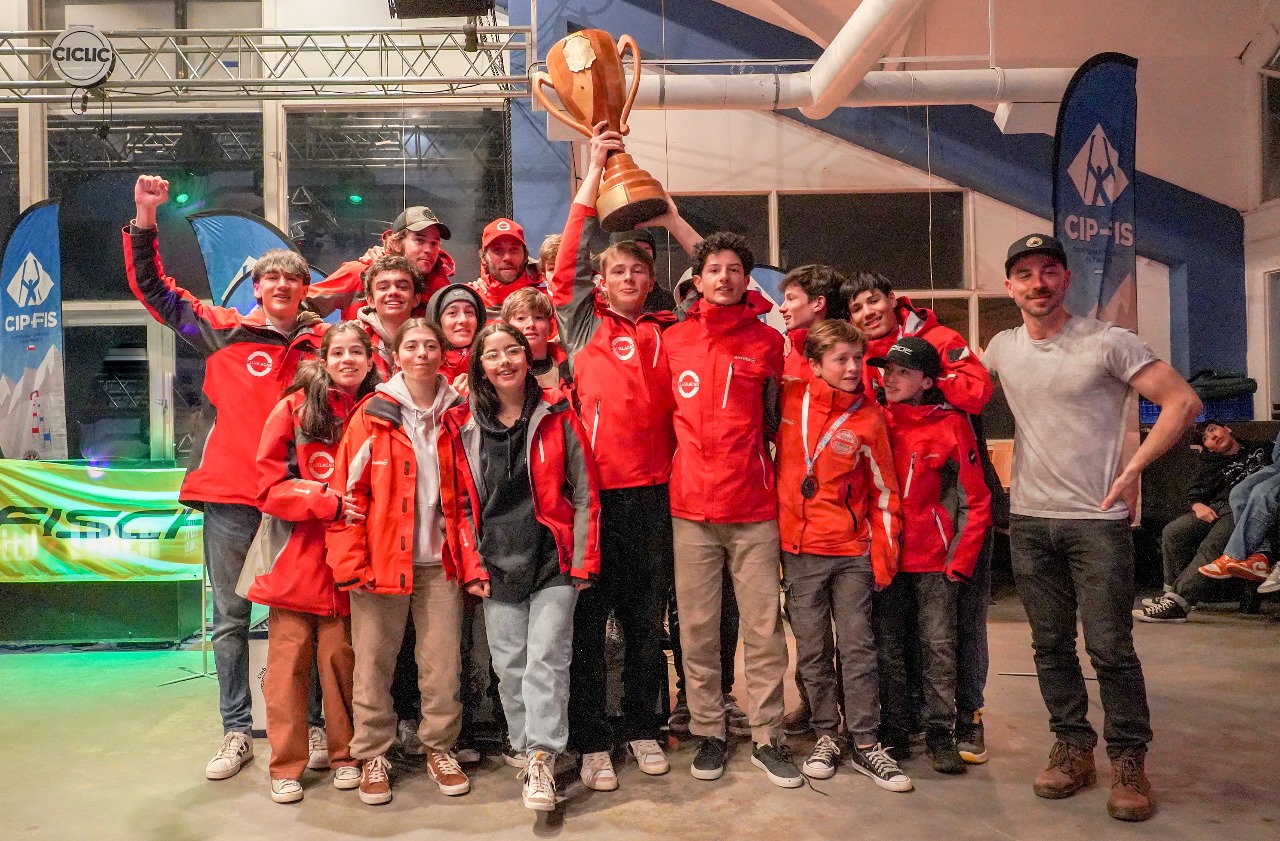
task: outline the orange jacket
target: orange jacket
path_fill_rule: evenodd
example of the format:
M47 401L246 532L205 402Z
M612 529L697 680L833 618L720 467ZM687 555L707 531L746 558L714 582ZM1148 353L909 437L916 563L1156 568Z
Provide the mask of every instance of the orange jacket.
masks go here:
M807 381L787 381L782 390L782 417L777 443L779 522L782 549L787 552L831 556L857 556L869 552L877 588L888 586L899 566L901 521L899 491L884 412L869 394L854 395L839 391L815 376ZM826 447L819 452L813 469L818 492L807 501L800 491L807 474L804 441L801 430L805 394L809 394L808 423L808 452L814 453L825 433L844 412L857 403L857 408L833 434Z

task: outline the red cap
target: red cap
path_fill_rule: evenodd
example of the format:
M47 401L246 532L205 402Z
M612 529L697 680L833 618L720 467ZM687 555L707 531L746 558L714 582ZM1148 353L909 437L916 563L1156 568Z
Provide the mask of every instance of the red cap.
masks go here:
M527 247L522 227L511 219L499 218L489 223L484 229L482 236L481 249L488 248L492 242L501 237L506 236L513 237Z

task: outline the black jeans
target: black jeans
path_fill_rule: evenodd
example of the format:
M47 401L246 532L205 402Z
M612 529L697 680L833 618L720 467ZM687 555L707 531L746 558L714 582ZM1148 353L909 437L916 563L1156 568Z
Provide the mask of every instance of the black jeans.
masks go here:
M1056 519L1011 515L1010 544L1015 583L1030 622L1039 687L1050 716L1050 729L1060 740L1090 751L1097 744L1097 734L1087 720L1088 696L1077 652L1077 613L1083 628L1086 651L1097 676L1104 715L1104 736L1109 757L1115 758L1127 749L1142 748L1151 740L1150 716L1142 668L1133 646L1131 611L1134 599L1134 553L1130 526L1126 520Z
M899 572L889 586L874 596L872 618L877 649L882 729L898 737L910 731L912 722L912 706L908 686L907 647L918 642L924 695L923 721L929 731L953 731L955 723L957 600L957 584L948 580L944 573L917 573Z
M1205 523L1192 512L1184 513L1167 524L1161 532L1161 543L1164 584L1174 585L1188 568L1196 575L1199 567L1217 559L1223 552L1233 530L1234 522L1229 507L1223 504L1213 510L1220 516L1212 523Z
M658 739L663 721L657 703L667 663L662 651L662 622L667 597L672 587L674 565L668 487L664 485L600 491L601 519L601 571L594 585L579 594L575 610L569 705L570 743L583 753L611 750L616 740L606 716L607 686L605 647L606 623L612 611L622 632L624 644L622 715L622 740Z
M985 706L984 692L989 668L987 621L991 592L991 560L993 551L994 529L988 529L972 577L968 583L959 586L957 597L956 677L955 701L958 721L971 722L974 713Z

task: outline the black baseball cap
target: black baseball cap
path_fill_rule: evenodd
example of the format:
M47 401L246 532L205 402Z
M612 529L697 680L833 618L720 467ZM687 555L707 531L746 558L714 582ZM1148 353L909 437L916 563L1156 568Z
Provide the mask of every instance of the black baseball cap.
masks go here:
M443 223L439 219L428 206L415 206L407 208L395 218L392 228L392 234L398 234L406 230L413 231L420 231L432 225L439 227L441 239L447 240L451 238L450 229Z
M1005 264L1006 277L1008 277L1012 267L1022 257L1033 254L1045 254L1055 257L1065 268L1067 264L1066 253L1061 243L1055 238L1046 234L1030 234L1016 241L1009 247Z
M657 254L657 248L656 241L651 231L646 228L636 228L613 233L610 237L610 245L622 242L635 242L644 243L648 245L653 253Z
M884 356L869 359L866 364L875 367L883 368L892 363L902 367L919 371L931 379L936 380L941 370L941 359L936 349L927 341L918 337L902 337L896 341Z

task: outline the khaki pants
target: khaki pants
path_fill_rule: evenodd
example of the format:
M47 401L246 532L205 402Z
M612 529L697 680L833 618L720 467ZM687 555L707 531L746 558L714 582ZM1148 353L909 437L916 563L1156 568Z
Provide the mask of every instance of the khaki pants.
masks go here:
M408 615L412 613L416 633L415 648L421 703L421 712L418 736L429 749L451 751L461 728L461 705L459 699L461 607L461 588L446 578L441 565L414 565L413 592L407 595L387 595L351 590L351 624L355 663L353 699L355 734L351 744L352 757L364 760L385 754L392 746L396 733L397 718L390 692L396 659L403 640Z
M732 578L740 616L740 630L744 643L747 708L753 739L758 745L780 737L784 708L783 682L789 661L779 608L780 560L779 532L776 521L730 524L706 524L673 517L676 592L687 699L691 716L690 730L694 735L725 738L724 701L721 685L720 626L723 575L726 569Z
M349 751L353 730L351 709L353 662L349 620L345 617L330 617L271 607L269 618L267 671L263 687L267 718L267 735L271 747L270 774L272 779L300 779L309 759L307 709L313 661L317 664L322 693L325 724L331 768L356 764Z

